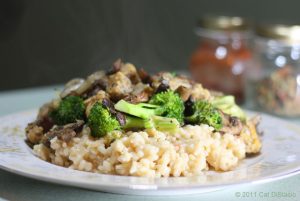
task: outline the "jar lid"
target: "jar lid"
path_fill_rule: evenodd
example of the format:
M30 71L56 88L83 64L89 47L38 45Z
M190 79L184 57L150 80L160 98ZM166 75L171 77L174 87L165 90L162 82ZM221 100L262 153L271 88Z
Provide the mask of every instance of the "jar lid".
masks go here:
M250 27L250 22L244 18L236 16L203 16L198 22L198 26L201 28L211 29L215 30L226 31L245 31L249 29Z
M255 31L257 35L263 37L278 40L280 40L291 43L300 43L300 25L294 25L274 24L261 24L256 26Z

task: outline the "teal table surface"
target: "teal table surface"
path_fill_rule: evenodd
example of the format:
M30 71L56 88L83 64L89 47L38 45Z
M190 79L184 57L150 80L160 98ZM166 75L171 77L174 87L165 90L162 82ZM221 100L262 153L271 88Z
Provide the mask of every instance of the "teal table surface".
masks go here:
M0 200L29 201L43 201L62 200L66 201L89 200L117 201L130 200L136 201L141 200L145 201L164 200L177 201L181 200L198 201L202 200L207 201L215 201L219 200L234 201L240 200L247 201L261 200L270 201L282 200L287 201L300 201L300 175L298 175L272 182L263 184L247 184L215 192L195 195L175 196L143 196L121 195L92 191L71 187L48 183L23 177L0 170ZM20 111L39 107L42 104L56 96L57 96L57 89L60 86L53 86L47 87L20 90L4 92L0 92L0 116ZM298 124L300 124L300 120L288 120Z

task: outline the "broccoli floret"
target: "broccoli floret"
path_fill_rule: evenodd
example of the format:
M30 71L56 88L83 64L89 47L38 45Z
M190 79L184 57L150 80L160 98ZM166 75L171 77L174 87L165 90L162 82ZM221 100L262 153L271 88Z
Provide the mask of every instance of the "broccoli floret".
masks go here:
M138 129L155 128L159 130L166 130L170 131L178 128L179 124L176 119L159 117L153 116L148 119L144 119L127 115L125 115L125 125L121 125L115 116L110 113L109 109L108 109L100 103L98 102L93 105L93 106L88 117L88 122L90 129L91 127L91 132L94 137L102 137L110 133L111 131L125 129Z
M183 119L184 105L182 100L179 96L179 95L170 90L167 90L169 91L159 93L154 95L148 103L131 104L123 100L120 100L115 106L116 109L122 112L138 117L145 119L149 119L150 117L155 115L170 118L175 118L181 124L183 123Z
M235 103L235 100L234 96L228 95L229 96L224 96L216 97L212 102L213 106L219 109L225 113L239 118L243 121L247 120L246 119L246 116L243 110Z
M175 118L182 124L184 120L183 111L184 113L184 104L180 96L176 93L170 90L167 90L169 91L159 93L154 95L149 102L151 104L161 106L157 108L156 109L156 115L161 116L172 118Z
M200 124L202 123L207 124L215 128L215 130L220 130L222 127L222 118L220 113L213 105L206 101L196 101L193 106L193 113L191 116L185 117L185 121L188 123L193 124Z
M80 120L84 119L85 106L82 98L81 98L77 96L69 96L65 98L60 101L58 108L51 112L50 115L52 118L55 124L59 125L63 125L69 123L75 122L76 120Z
M91 130L92 136L97 137L102 137L106 135L108 133L114 130L118 130L122 129L117 119L110 113L108 109L104 107L101 103L97 102L93 106L90 111L90 113L88 117L88 124Z

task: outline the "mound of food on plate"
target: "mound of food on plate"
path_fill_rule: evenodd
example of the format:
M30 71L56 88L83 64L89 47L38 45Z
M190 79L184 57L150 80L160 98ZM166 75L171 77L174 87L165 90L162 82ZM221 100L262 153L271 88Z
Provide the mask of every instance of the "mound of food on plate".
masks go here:
M26 129L26 141L33 149L35 154L42 159L51 163L61 166L78 170L105 174L152 177L173 177L198 175L207 170L226 171L234 169L247 155L258 153L261 148L261 142L257 131L258 117L249 118L241 108L236 104L233 96L212 92L202 87L200 83L195 82L187 77L168 72L161 72L152 76L142 69L138 69L132 64L117 60L109 71L98 71L90 75L86 79L78 78L70 80L57 98L42 106L39 111L36 120L28 125Z

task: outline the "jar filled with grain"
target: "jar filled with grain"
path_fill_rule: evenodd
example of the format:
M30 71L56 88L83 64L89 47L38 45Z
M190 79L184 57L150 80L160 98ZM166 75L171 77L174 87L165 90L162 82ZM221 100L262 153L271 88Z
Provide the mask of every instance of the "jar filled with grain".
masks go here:
M277 115L288 117L295 117L300 116L300 26L294 25L272 24L262 24L257 26L255 32L257 36L254 41L255 59L259 67L257 73L248 75L248 86L247 93L249 98L246 99L253 102L255 108Z

